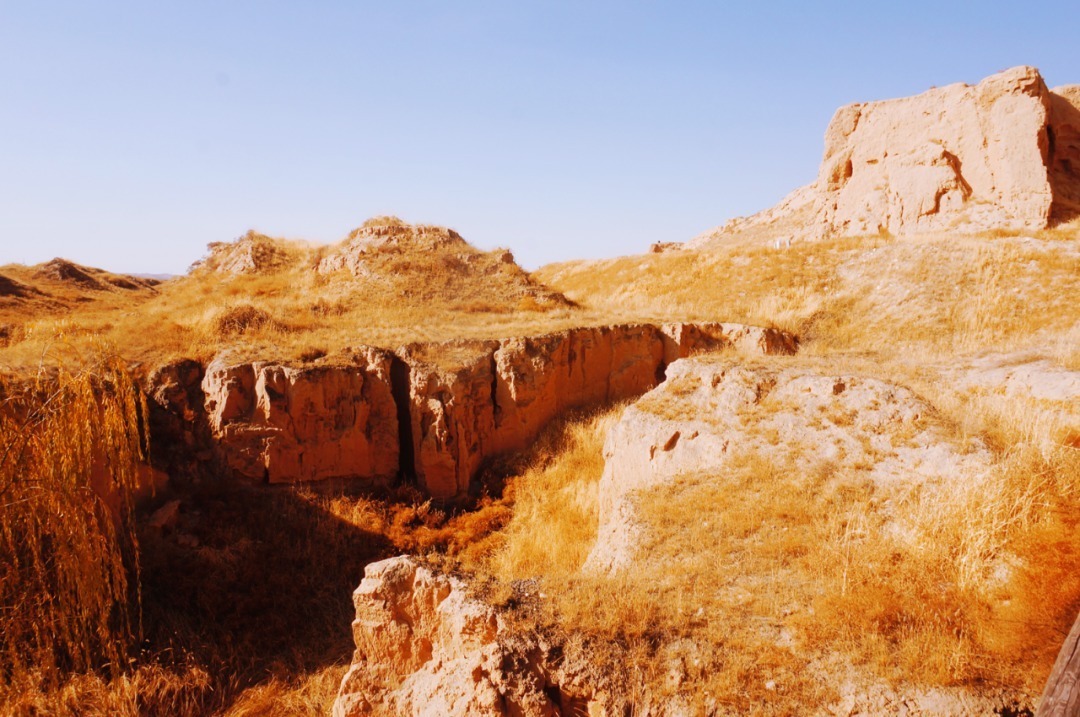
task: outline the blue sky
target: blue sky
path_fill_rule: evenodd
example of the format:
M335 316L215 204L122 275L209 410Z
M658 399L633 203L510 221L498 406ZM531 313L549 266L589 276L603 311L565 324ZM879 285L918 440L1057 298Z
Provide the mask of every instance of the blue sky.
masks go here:
M409 221L449 225L483 249L507 245L528 268L552 261L642 252L652 241L682 241L733 216L764 208L815 176L825 127L837 105L912 94L936 85L972 81L1019 63L1038 66L1051 86L1080 81L1080 3L894 3L428 2L12 2L0 0L0 262L34 263L58 256L116 271L180 273L204 253L207 242L233 239L251 228L276 236L335 242L372 214L396 214Z

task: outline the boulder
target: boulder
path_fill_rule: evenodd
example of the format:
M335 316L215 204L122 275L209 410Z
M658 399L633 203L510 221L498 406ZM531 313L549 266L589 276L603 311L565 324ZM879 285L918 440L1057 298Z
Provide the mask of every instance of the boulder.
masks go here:
M445 717L472 715L511 715L550 717L561 714L544 689L550 686L537 667L522 659L522 654L499 641L507 630L492 607L469 597L462 580L437 574L406 555L367 565L363 581L352 596L357 613L353 626L356 649L351 667L343 679L332 713L336 717L358 717L362 715L427 715Z

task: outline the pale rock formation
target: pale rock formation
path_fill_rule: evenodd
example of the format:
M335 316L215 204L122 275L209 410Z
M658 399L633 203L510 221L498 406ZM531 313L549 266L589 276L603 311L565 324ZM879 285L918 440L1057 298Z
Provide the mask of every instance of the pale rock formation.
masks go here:
M292 367L258 362L233 365L219 359L208 366L202 385L209 424L223 462L237 474L273 483L359 477L378 479L393 477L398 472L398 441L397 408L391 392L390 377L391 355L377 349L364 349L355 354L356 365Z
M1030 67L1018 67L992 76L973 86L957 84L931 90L914 97L840 107L826 131L824 156L818 179L820 221L832 232L849 235L887 231L895 234L947 230L966 220L980 227L998 226L1037 229L1047 226L1052 196L1047 170L1050 95L1038 71Z
M532 665L499 641L506 629L493 608L469 597L461 580L436 574L406 556L370 564L353 597L356 613L353 630L356 647L353 662L342 682L332 713L335 717L358 717L362 715L409 715L443 717L515 714L525 717L553 717L561 713L544 688L551 687L537 665Z
M364 260L371 254L444 251L475 251L458 233L450 229L429 225L409 225L393 216L369 221L363 226L352 231L344 241L334 246L327 255L320 260L317 266L318 271L325 274L347 269L355 276L365 275L370 272Z
M1068 370L1047 360L1025 360L1017 361L1017 357L1009 355L991 355L975 361L969 366L960 366L950 372L958 379L958 385L967 388L976 388L997 393L1011 399L1026 398L1061 404L1062 409L1080 419L1080 371Z
M293 257L281 241L250 231L233 242L215 242L208 244L209 254L191 268L229 275L254 275L272 273L282 270L293 262Z
M554 642L532 630L517 631L498 609L470 594L465 579L438 574L406 555L367 565L362 582L352 596L357 615L352 625L356 649L332 710L333 717L386 716L554 717L561 715L613 717L632 713L652 717L687 717L699 713L689 707L684 695L672 693L682 678L685 663L693 662L710 647L679 639L657 649L656 660L670 666L675 684L658 691L595 661L587 641ZM518 596L523 600L538 599L526 589Z
M983 447L955 445L935 423L926 420L932 411L907 389L870 378L824 375L805 369L766 370L693 358L669 366L669 379L627 409L604 443L605 468L600 483L600 523L597 542L587 559L586 570L615 573L632 561L644 527L635 514L634 494L658 490L687 474L715 475L719 481L736 454L758 453L780 464L804 464L808 461L832 461L844 466L868 465L867 477L883 491L904 490L954 477L984 473L991 458Z
M880 233L907 234L958 230L972 232L1001 228L1035 230L1080 216L1080 85L1065 86L1050 92L1037 69L1022 65L991 76L973 86L961 83L936 88L912 97L848 105L838 109L825 131L824 152L816 181L791 193L775 207L751 216L737 218L690 241L688 248L707 247L741 235L769 241Z

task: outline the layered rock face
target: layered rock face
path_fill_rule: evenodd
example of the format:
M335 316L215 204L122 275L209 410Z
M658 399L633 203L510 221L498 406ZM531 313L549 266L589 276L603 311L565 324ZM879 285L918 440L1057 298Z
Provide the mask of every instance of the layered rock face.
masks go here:
M775 207L747 218L740 218L695 239L690 246L705 246L730 234L753 232L767 238L812 238L825 235L898 234L960 230L977 231L1002 228L1036 230L1080 216L1080 86L1066 86L1050 91L1036 68L1021 66L993 75L973 86L961 83L933 89L913 97L848 105L837 110L826 131L823 158L816 182L797 190Z
M669 363L693 352L735 346L756 353L794 353L793 337L778 331L731 324L673 324L661 326L643 325L577 329L534 338L518 338L488 343L463 367L448 372L419 360L409 348L402 352L408 366L413 470L420 485L435 498L449 498L467 491L470 479L486 457L525 449L551 419L569 410L637 396L661 382Z
M240 475L273 483L353 477L387 478L398 473L399 443L396 406L390 387L391 355L376 349L365 349L355 355L356 367L316 367L300 368L255 362L229 366L220 360L209 365L202 383L209 424L226 465Z
M399 475L414 480L431 496L444 501L465 494L482 463L490 457L524 449L553 418L569 410L640 395L662 381L669 363L694 352L732 347L759 354L794 353L797 341L783 331L730 324L668 324L574 329L532 338L403 347L395 353L371 348L354 349L351 365L289 366L261 362L232 363L222 356L205 368L184 365L160 373L151 392L165 416L159 420L178 441L194 442L197 397L191 395L191 377L201 375L201 406L210 442L195 453L211 451L224 466L240 476L273 483L350 478L382 483Z

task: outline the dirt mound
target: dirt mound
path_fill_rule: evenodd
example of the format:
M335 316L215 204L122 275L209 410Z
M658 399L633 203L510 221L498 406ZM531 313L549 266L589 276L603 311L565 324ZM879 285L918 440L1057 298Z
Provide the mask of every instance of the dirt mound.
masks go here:
M485 252L473 247L454 230L430 225L410 225L395 217L378 217L368 221L318 259L316 269L321 275L335 275L346 271L352 278L382 284L384 288L406 298L476 297L462 304L463 308L486 310L498 304L512 308L550 308L572 306L565 297L540 285L516 263L510 250L501 249Z
M275 273L287 267L295 256L295 249L286 242L250 231L233 242L215 242L208 244L209 255L192 265L192 271L203 271L234 275L257 275Z
M72 284L84 289L95 290L105 290L105 285L91 275L88 269L72 262L60 258L56 258L36 268L36 273L39 277L53 281Z
M3 275L0 275L0 297L12 297L19 298L28 296L39 292L29 286Z
M4 271L0 276L0 323L15 326L28 326L36 320L59 316L70 318L77 307L92 307L95 312L103 307L112 307L126 311L154 295L159 281L112 273L101 269L81 265L62 258L56 258L48 262L31 266L11 264L0 267ZM15 337L33 334L12 330L4 342L10 345L18 342Z
M31 278L51 283L60 284L86 291L107 291L114 288L131 291L136 291L151 288L158 285L160 281L126 275L119 275L97 268L84 266L62 258L55 258L48 262L32 267Z

